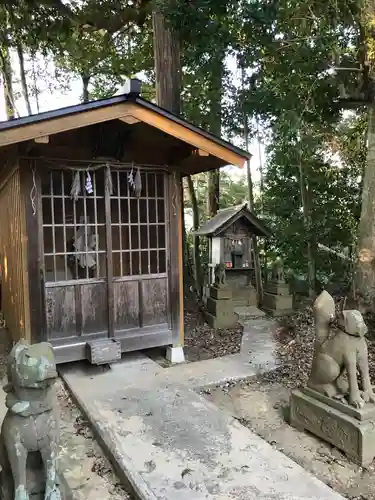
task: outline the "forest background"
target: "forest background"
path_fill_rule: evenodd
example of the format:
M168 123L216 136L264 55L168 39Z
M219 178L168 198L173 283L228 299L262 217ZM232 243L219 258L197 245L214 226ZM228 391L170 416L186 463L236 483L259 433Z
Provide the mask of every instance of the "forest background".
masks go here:
M154 0L15 0L0 4L0 55L4 112L6 120L63 105L110 96L130 77L141 76L143 96L202 127L255 152L256 161L250 179L230 168L184 179L186 226L185 264L189 285L200 295L207 259L206 242L193 237L189 228L196 228L219 209L249 201L252 208L272 229L274 236L260 251L262 264L281 258L290 275L304 279L311 297L324 283L343 293L351 290L373 311L375 302L375 181L373 75L375 6L370 1L336 0L303 2L299 0L169 0L165 3Z

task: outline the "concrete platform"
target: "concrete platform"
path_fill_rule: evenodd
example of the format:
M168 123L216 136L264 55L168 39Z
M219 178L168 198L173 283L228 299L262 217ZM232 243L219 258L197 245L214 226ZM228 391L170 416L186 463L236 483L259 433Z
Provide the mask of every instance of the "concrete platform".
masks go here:
M128 363L126 359L111 370L104 372L89 370L83 365L61 367L61 374L79 404L88 417L101 441L117 468L121 480L130 484L141 500L228 500L232 499L247 500L339 500L343 498L284 455L192 390L194 386L208 380L213 381L216 367L215 360L205 361L164 369L147 359L133 358ZM222 371L232 363L232 375L246 367L249 374L251 369L243 356L233 356L227 366L220 361ZM143 373L134 378L137 362Z

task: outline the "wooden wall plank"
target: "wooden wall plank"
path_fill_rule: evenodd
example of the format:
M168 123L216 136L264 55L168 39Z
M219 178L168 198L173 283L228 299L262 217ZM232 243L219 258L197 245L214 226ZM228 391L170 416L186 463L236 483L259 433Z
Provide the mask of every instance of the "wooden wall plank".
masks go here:
M119 331L137 327L139 326L139 302L138 281L116 281L113 283L114 301L114 330Z
M158 279L149 279L141 282L142 298L142 320L143 326L148 326L167 323L168 319L167 304L167 282L166 278L162 278Z
M21 198L20 175L17 162L13 154L10 158L2 157L0 200L0 255L2 294L2 308L5 320L13 341L23 338L30 340L29 334L30 330L27 299L28 290L25 286L25 275L27 271L25 264L25 232L23 202Z
M57 339L72 336L76 334L76 311L75 290L75 286L60 286L62 287L51 288L47 288L45 292L46 308L46 323L48 339Z
M81 299L82 329L82 334L87 334L101 332L107 332L108 328L108 310L107 287L106 283L92 283L94 284L75 285L80 289Z

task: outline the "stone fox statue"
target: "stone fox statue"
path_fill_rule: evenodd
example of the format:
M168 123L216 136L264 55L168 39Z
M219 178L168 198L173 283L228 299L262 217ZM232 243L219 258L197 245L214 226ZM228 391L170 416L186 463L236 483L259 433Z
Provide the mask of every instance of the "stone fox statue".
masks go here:
M45 477L44 500L62 500L58 481L59 425L56 395L53 385L57 377L56 365L52 346L45 342L33 345L29 345L21 340L13 348L9 356L7 370L7 384L3 387L7 393L6 400L7 412L2 425L0 439L0 497L4 500L29 500L29 493L27 489L27 477L26 468L28 453L39 451L44 465Z
M226 284L226 271L224 263L220 263L215 265L214 270L214 283L216 287L225 286Z
M334 300L328 292L323 291L316 300L314 304L316 337L315 342L315 347L310 377L307 386L312 389L329 397L342 397L347 396L349 404L357 408L362 408L366 402L375 403L375 397L371 384L369 374L367 345L365 337L367 331L367 327L360 312L356 310L343 310L339 315L336 328L332 328L332 336L330 332L332 323L336 317ZM357 374L357 368L361 376L362 386L360 390Z

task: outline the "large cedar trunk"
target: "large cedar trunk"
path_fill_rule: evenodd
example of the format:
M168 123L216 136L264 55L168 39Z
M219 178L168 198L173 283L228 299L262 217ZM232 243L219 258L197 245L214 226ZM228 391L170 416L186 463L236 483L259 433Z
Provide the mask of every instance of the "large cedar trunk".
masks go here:
M367 135L368 145L367 160L363 178L362 199L362 206L358 232L358 250L355 274L355 297L358 301L360 306L363 311L375 311L375 226L374 222L375 218L375 121L375 104L369 110L368 137Z
M154 52L155 64L156 96L156 101L158 105L178 115L181 110L181 102L180 98L181 92L181 72L180 45L178 37L167 24L163 15L159 11L154 11L152 15Z
M162 13L158 11L154 11L152 15L154 52L156 89L156 101L158 105L175 114L179 115L181 111L181 88L182 84L181 71L180 45L178 36L167 23ZM195 287L199 295L201 289L200 272L199 238L195 236L194 241L194 265ZM192 179L188 177L189 194L193 207L193 224L195 228L199 228L199 210L196 198Z

